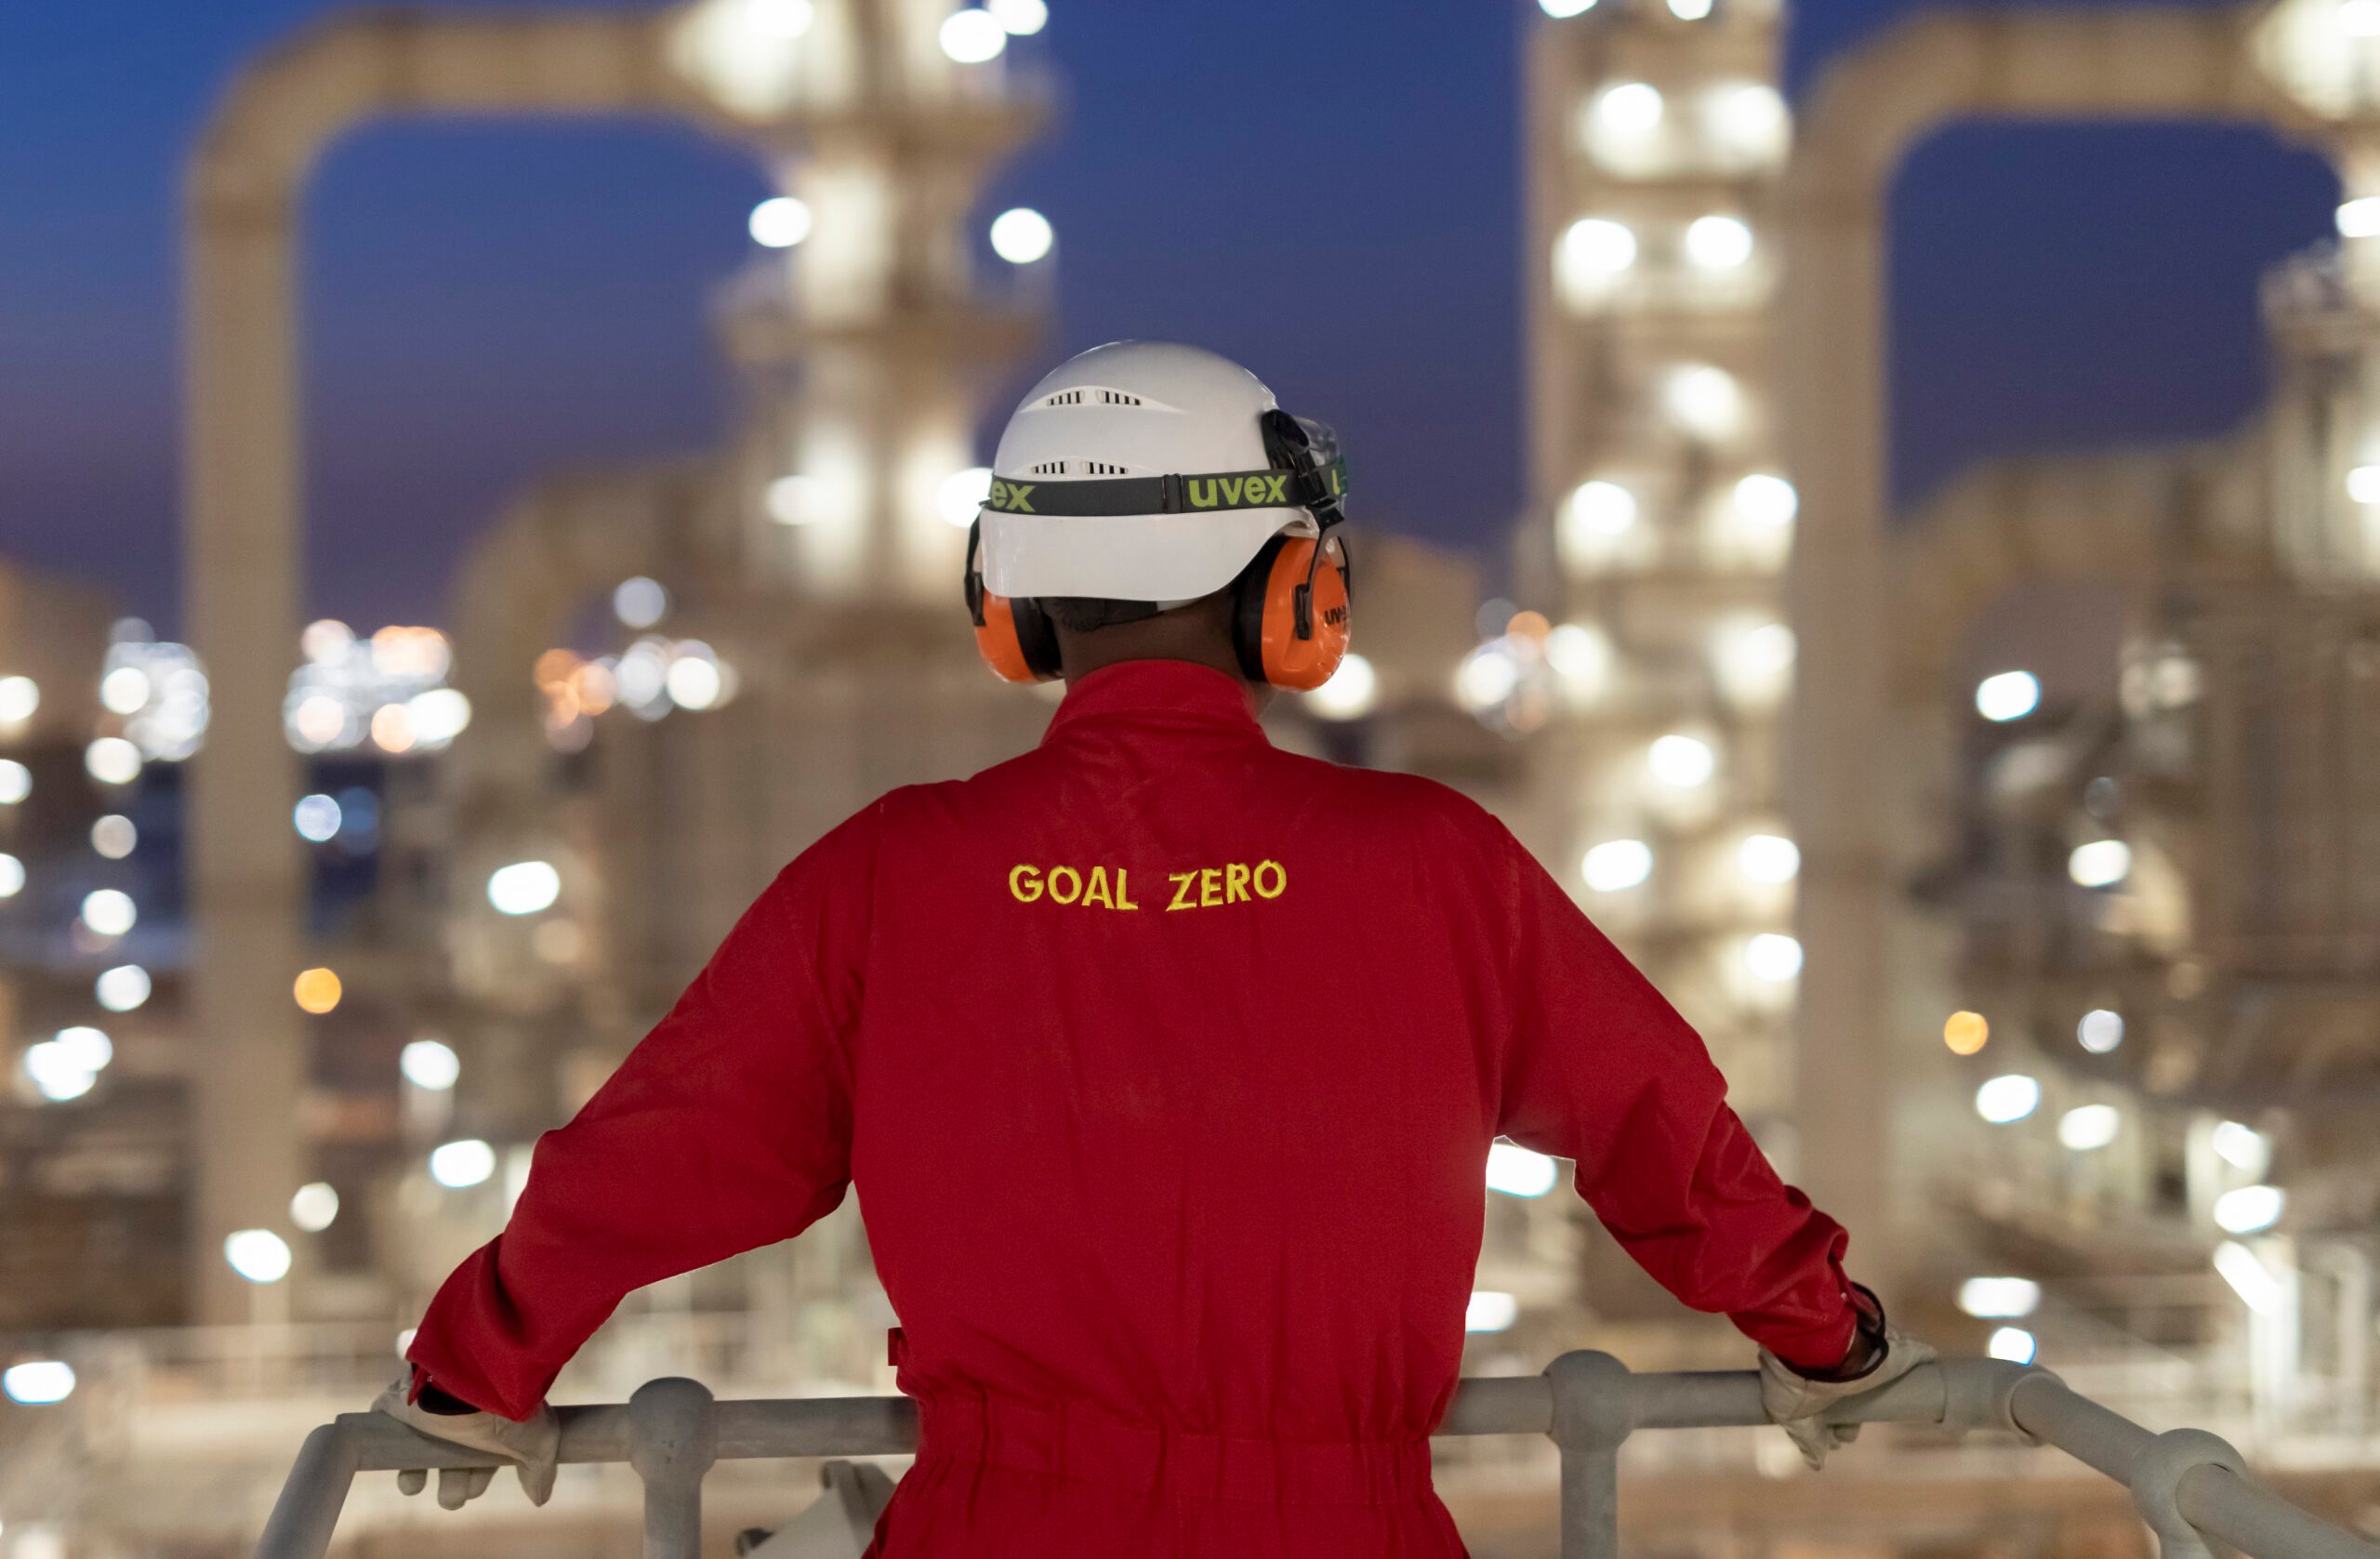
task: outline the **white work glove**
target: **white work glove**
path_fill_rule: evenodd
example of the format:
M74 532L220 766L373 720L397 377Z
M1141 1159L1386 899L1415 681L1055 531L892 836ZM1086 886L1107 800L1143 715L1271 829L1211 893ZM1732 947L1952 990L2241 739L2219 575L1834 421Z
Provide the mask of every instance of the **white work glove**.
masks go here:
M371 1410L390 1416L424 1434L515 1463L522 1488L533 1504L542 1506L549 1500L555 1481L560 1434L559 1421L551 1407L542 1403L527 1420L516 1421L483 1410L461 1414L434 1414L410 1399L410 1368L375 1400ZM437 1500L444 1509L456 1510L489 1488L496 1468L440 1468ZM428 1484L428 1469L399 1471L398 1486L406 1495L417 1493Z
M1932 1346L1903 1335L1889 1324L1878 1305L1872 1318L1873 1332L1865 1315L1858 1338L1878 1355L1875 1363L1858 1377L1841 1381L1814 1380L1803 1375L1765 1348L1759 1355L1763 1409L1770 1420L1787 1433L1812 1471L1821 1470L1832 1447L1855 1441L1860 1425L1833 1425L1823 1421L1822 1415L1839 1402L1877 1390L1937 1357Z

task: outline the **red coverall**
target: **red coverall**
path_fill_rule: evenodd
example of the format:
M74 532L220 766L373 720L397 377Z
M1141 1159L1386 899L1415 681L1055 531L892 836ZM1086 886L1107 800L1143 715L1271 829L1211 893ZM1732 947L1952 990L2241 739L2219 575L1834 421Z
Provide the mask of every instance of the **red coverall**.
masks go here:
M1688 1305L1722 1313L1790 1362L1831 1367L1853 1341L1842 1230L1778 1180L1732 1112L1699 1039L1494 819L1442 786L1400 774L1341 768L1273 749L1233 679L1183 662L1135 662L1079 679L1036 750L965 781L895 790L805 851L755 903L689 991L571 1124L544 1137L510 1225L445 1282L410 1350L429 1379L474 1406L521 1418L628 1290L800 1232L857 1185L876 1263L898 1316L899 1386L920 1402L922 1450L878 1526L879 1559L1251 1559L1461 1555L1463 1547L1430 1486L1427 1439L1457 1381L1494 1137L1577 1160L1577 1189L1635 1258Z

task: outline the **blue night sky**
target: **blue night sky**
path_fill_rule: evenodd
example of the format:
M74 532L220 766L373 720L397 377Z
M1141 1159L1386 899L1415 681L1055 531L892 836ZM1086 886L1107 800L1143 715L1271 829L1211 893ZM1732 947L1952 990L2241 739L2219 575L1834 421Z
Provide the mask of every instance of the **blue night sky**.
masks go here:
M1520 497L1516 46L1532 1L1053 0L1050 31L1017 46L1064 81L1060 128L988 192L984 215L1021 202L1047 211L1061 234L1054 354L1125 335L1190 338L1247 360L1295 407L1337 421L1360 470L1360 517L1497 559ZM458 548L510 491L543 470L702 448L724 427L730 401L704 324L707 291L747 256L744 214L767 190L739 156L665 127L384 124L338 147L315 183L306 258L312 513L310 607L359 622L439 620ZM1924 147L1907 170L1897 215L1896 470L1906 502L1973 462L2009 451L2211 434L2248 413L2264 389L2253 290L2261 269L2325 231L2335 187L2320 165L2245 133L2198 127L1961 128ZM0 8L0 555L113 583L128 609L175 622L176 178L179 159L227 73L262 43L333 6L324 0L11 0ZM1791 73L1799 90L1835 51L1912 8L1902 0L1811 0L1797 11Z

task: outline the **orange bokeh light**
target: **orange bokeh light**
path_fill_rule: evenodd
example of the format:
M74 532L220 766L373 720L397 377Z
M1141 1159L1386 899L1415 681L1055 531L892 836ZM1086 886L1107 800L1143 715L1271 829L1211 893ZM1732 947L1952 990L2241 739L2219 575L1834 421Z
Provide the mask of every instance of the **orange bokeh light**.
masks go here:
M1969 1011L1962 1011L1952 1013L1945 1024L1943 1031L1944 1043L1953 1053L1964 1056L1978 1053L1988 1042L1990 1032L1988 1022L1982 1014Z
M533 667L533 678L540 688L549 688L566 681L575 673L582 663L577 655L566 648L552 648L541 654Z
M293 985L293 996L298 1005L307 1012L319 1015L329 1012L338 1005L343 992L342 983L335 971L325 967L307 969L298 976Z

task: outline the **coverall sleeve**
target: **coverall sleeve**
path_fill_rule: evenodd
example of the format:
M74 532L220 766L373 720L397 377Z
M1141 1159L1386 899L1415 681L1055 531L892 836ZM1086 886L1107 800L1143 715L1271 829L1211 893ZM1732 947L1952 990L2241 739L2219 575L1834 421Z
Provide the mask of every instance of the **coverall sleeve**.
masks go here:
M874 865L875 807L833 831L786 868L744 915L698 977L574 1119L538 1141L526 1185L503 1233L467 1259L444 1282L419 1328L407 1356L446 1393L516 1420L534 1411L561 1368L632 1289L795 1235L840 1203L849 1182L852 1077L848 1046L859 1009Z
M1697 1310L1726 1314L1740 1330L1791 1364L1812 1369L1832 1368L1854 1342L1855 1307L1841 1262L1848 1240L1842 1228L1780 1179L1726 1101L1726 1084L1698 1035L1516 840L1497 825L1501 884L1510 912L1510 1033L1502 1058L1500 1131L1524 1147L1576 1160L1576 1189L1629 1254L1679 1300Z

